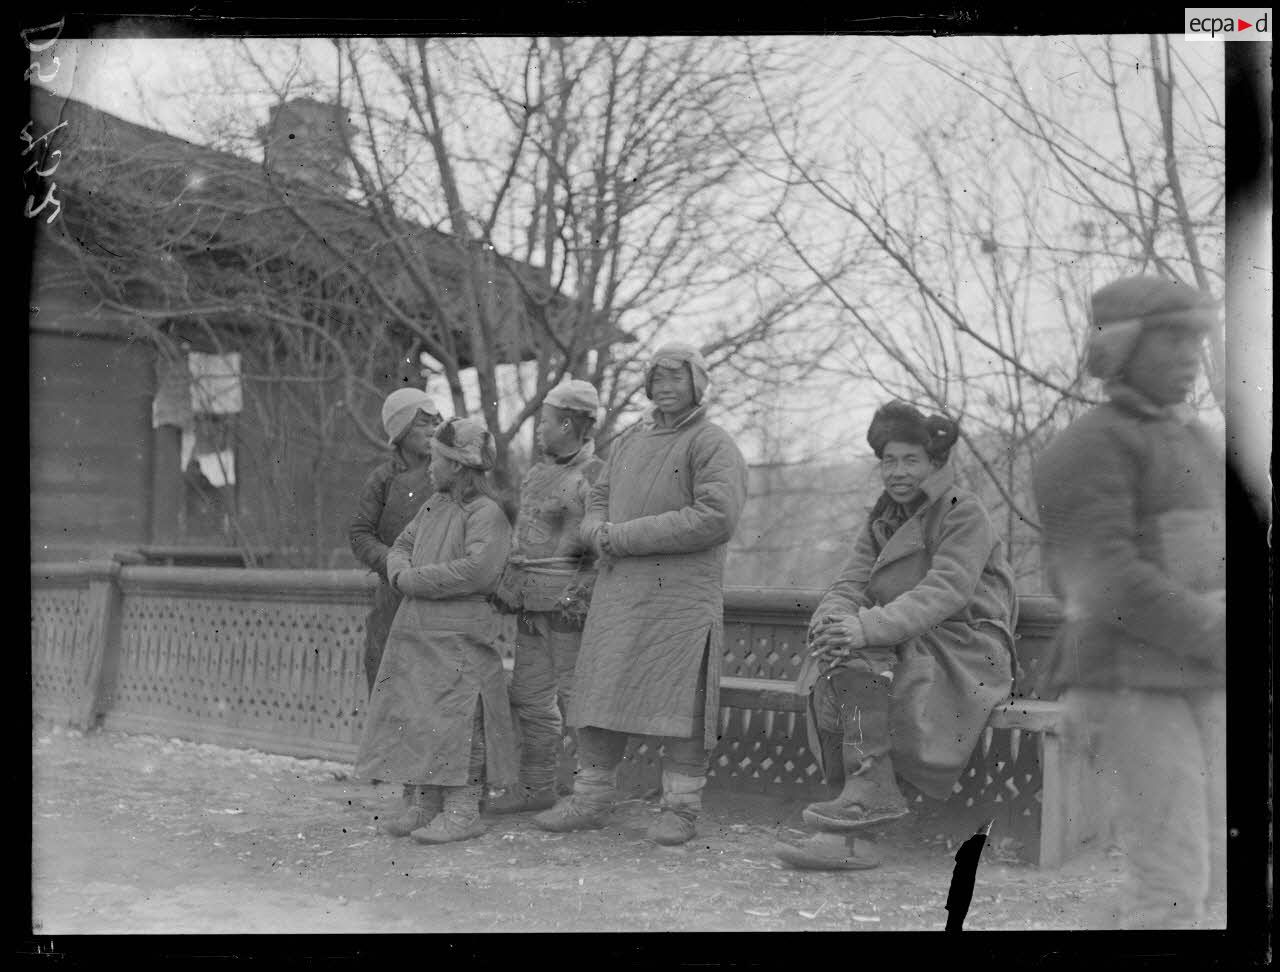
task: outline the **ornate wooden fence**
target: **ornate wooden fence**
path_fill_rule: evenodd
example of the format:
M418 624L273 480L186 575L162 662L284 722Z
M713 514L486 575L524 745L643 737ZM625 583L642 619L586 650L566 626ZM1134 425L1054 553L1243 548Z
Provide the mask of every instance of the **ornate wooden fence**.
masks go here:
M76 725L158 733L300 756L352 760L358 744L366 698L362 660L364 621L374 584L372 576L358 571L270 570L128 566L107 562L32 566L33 705L37 715ZM726 592L720 743L712 757L709 785L805 798L827 795L807 745L802 702L791 689L804 652L804 628L821 592L732 588ZM1061 756L1052 706L1022 700L1022 693L996 714L946 810L975 822L996 817L1002 832L1020 837L1034 859L1041 844L1042 816L1058 829L1068 774L1057 767ZM1024 671L1032 676L1059 616L1048 598L1024 598L1020 604L1019 653ZM641 743L629 752L621 782L633 792L658 786L657 754ZM1053 762L1052 806L1043 811L1043 760ZM942 810L918 797L925 812ZM1062 834L1045 846L1066 847ZM573 765L567 738L565 768Z

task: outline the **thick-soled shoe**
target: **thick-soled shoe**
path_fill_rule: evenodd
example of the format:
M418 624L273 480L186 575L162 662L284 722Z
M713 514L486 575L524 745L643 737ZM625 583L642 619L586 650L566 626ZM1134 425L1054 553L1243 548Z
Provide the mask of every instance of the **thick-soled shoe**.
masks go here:
M482 807L482 811L494 814L507 814L546 810L555 806L557 799L553 787L539 790L533 789L522 783L516 783L499 796L489 800L486 808Z
M774 854L786 864L796 869L821 870L868 869L878 867L883 860L874 843L849 835L832 833L819 833L793 843L781 841L775 844Z
M442 796L438 787L406 785L404 789L405 805L400 815L382 822L379 826L379 830L386 835L399 838L408 836L415 830L425 826L442 810Z
M534 824L543 830L559 833L599 829L605 825L611 809L610 805L587 800L576 793L559 801L550 809L538 814L533 819Z
M666 846L674 846L686 843L696 835L696 826L693 818L664 807L659 817L648 829L648 837L656 843Z
M438 815L425 826L415 830L410 835L416 842L424 844L441 844L471 839L483 835L487 829L477 813L469 816L455 811L444 811Z
M886 756L867 760L862 771L854 775L847 775L842 791L835 799L811 804L802 811L804 821L820 831L848 831L886 822L906 816L910 811L908 803L896 784L891 761Z

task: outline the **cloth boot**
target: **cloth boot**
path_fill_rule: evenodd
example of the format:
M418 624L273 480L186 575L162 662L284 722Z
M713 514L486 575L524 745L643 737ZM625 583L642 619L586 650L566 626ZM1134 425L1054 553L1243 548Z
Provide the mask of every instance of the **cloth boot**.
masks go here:
M536 789L521 781L508 788L500 795L488 801L486 811L495 814L506 814L545 810L553 807L557 801L556 789L553 784L543 788Z
M573 793L555 804L552 808L535 816L532 821L541 829L553 832L566 832L596 829L603 827L616 799L616 769L605 769L580 766L575 779Z
M802 840L793 842L779 841L774 848L776 856L793 868L811 870L871 869L879 866L882 858L876 845L851 833L818 832Z
M443 810L424 827L415 830L410 834L415 841L425 844L439 844L470 839L482 835L487 830L480 818L480 802L482 786L474 785L443 787Z
M685 843L696 835L696 819L702 807L702 791L706 782L705 775L693 776L664 769L662 775L663 794L661 815L649 829L648 838L659 844L672 846Z
M833 799L812 804L803 811L805 821L819 830L851 830L900 818L909 812L909 805L897 785L890 754L889 721L889 680L881 676L845 669L832 677L841 711L843 732L842 757L844 780L840 794Z
M442 795L439 787L405 784L402 791L404 806L401 813L397 817L383 821L378 829L385 834L395 837L404 837L428 823L442 810Z

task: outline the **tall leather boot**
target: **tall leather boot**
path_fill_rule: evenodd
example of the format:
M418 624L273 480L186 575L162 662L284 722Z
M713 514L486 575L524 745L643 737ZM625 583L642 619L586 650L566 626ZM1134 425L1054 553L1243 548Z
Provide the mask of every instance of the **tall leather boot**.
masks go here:
M415 830L410 834L415 841L425 844L439 844L470 839L482 835L487 829L480 819L480 800L483 786L473 785L440 787L443 791L443 810L424 827Z
M648 830L649 838L659 844L671 846L685 843L696 835L696 819L702 807L701 792L706 782L706 775L692 776L664 769L662 775L663 794L661 815Z
M378 828L381 832L394 837L404 837L428 823L442 810L442 795L438 786L421 786L413 784L405 784L403 788L404 807L397 817L382 822Z
M889 680L881 676L846 669L838 672L833 678L842 713L844 782L840 794L833 799L812 804L803 811L805 821L819 830L846 831L894 820L906 815L910 811L907 802L897 785L890 754L889 721Z
M824 780L828 785L839 787L843 785L845 779L844 770L843 739L843 730L834 731L818 728L818 735L822 753L822 763Z

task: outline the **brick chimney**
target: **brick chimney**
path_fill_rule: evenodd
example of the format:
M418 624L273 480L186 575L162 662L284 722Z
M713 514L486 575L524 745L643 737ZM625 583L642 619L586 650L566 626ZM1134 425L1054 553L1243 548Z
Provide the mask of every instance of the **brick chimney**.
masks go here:
M264 146L266 164L273 173L303 182L317 189L345 195L351 184L350 165L344 146L344 136L349 139L355 131L341 106L308 98L298 98L270 107L267 125L259 130Z

